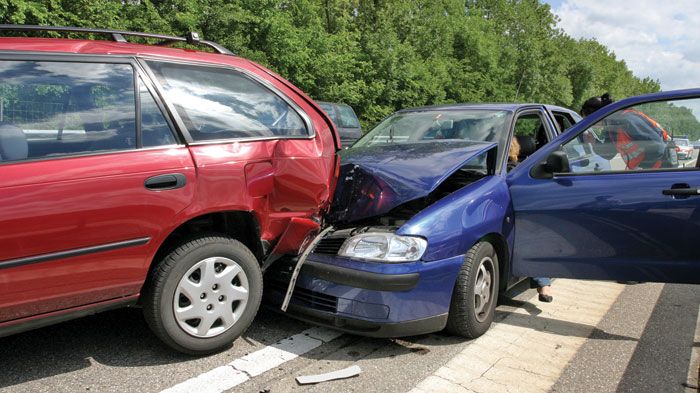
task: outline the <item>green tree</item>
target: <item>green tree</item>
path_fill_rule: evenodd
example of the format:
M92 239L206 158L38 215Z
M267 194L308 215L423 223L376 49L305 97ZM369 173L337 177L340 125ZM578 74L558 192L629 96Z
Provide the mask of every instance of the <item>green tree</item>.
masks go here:
M586 98L609 91L617 98L660 90L659 82L648 77L639 78L607 48L594 40L575 40L557 28L557 18L547 5L534 0L163 0L0 0L0 17L3 23L104 27L182 35L189 31L197 31L206 39L216 41L242 56L258 62L280 73L316 99L344 102L353 106L366 129L397 109L415 106L462 102L544 102L578 109Z

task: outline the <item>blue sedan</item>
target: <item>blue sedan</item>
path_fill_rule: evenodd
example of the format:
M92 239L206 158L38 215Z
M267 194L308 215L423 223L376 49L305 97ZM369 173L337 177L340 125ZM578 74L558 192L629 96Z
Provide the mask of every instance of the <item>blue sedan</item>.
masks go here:
M606 107L573 126L580 119L575 113L559 107L519 104L453 105L402 110L387 118L343 154L341 171L327 223L332 226L303 263L288 309L291 316L357 334L379 337L406 336L443 330L467 337L483 335L493 320L498 295L526 277L538 276L595 279L700 283L700 253L693 247L700 229L700 206L698 202L699 168L679 168L673 145L634 127L625 117L630 108L656 114L700 104L700 90L661 93L624 100ZM509 146L517 141L520 148L516 160L509 165ZM281 302L284 291L269 290L273 299ZM618 140L623 133L630 138L623 147ZM283 268L269 277L285 277Z

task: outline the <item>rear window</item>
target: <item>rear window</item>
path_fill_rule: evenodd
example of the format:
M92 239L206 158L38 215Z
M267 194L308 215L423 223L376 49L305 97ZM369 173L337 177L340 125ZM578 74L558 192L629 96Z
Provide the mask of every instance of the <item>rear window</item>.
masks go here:
M341 127L348 128L360 128L360 124L353 110L350 106L346 105L338 105L337 107L340 115L339 123L341 124Z
M310 134L300 114L284 99L260 83L235 70L224 68L150 61L149 64L163 88L167 97L175 106L190 134L195 141L230 139L304 137Z
M326 112L333 122L339 125L339 120L336 115L335 108L334 110L334 105L329 103L319 103L319 106Z

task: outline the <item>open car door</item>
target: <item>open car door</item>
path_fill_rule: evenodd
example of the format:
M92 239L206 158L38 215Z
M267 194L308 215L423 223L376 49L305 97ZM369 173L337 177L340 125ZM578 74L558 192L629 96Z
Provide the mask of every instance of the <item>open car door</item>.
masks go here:
M558 137L512 171L507 178L512 198L515 227L511 268L514 275L519 276L685 283L700 283L700 168L697 163L697 153L689 160L678 160L672 138L664 134L686 135L696 139L700 133L700 89L660 93L626 99L601 109ZM595 161L610 165L592 165Z

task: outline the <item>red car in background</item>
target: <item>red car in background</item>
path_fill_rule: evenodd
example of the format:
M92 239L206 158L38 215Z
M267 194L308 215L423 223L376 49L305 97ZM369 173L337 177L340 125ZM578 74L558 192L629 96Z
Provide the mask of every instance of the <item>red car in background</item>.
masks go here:
M0 205L0 336L22 331L116 307L141 304L148 324L167 345L192 355L216 351L228 345L250 325L261 301L263 266L280 255L297 253L304 239L319 228L320 218L330 202L337 169L338 136L329 118L310 98L278 75L211 42L199 40L194 33L185 38L108 30L2 25L2 30L86 32L110 37L112 41L45 38L0 38ZM179 42L212 47L216 53L166 47ZM159 40L160 46L128 43L127 35Z
M692 159L693 155L694 147L687 138L672 138L676 146L676 151L679 159L688 160Z

